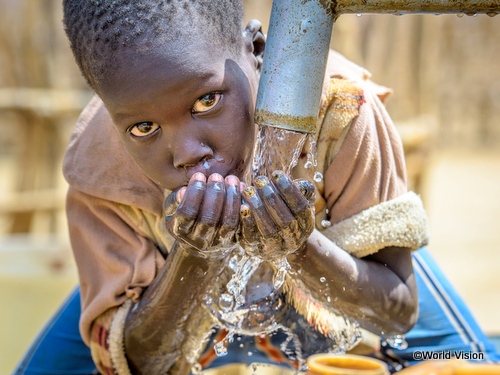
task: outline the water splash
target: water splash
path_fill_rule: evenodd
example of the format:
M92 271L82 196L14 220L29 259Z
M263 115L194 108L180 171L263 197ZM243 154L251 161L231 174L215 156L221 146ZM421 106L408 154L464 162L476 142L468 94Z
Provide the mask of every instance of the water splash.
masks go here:
M273 285L275 290L277 291L283 285L285 277L287 272L290 268L290 266L286 258L284 256L283 258L279 258L274 261L274 265L276 266L277 270L276 274L274 276L274 280Z
M258 131L254 153L253 168L253 176L250 176L252 184L254 178L261 175L270 176L276 170L283 170L286 174L291 175L291 171L297 164L303 147L307 138L305 134L269 126L260 126Z
M247 255L243 255L239 261L234 268L234 273L227 285L227 290L229 294L236 303L228 312L233 311L245 303L245 299L243 293L243 291L247 284L250 278L261 263L263 261L259 258L255 257L251 257Z
M234 332L231 331L227 333L227 334L223 339L215 344L214 347L215 354L219 357L221 357L227 355L228 351L227 350L227 343L229 343L233 341L234 336Z
M245 254L243 249L239 248L239 253L235 248L234 255L231 259L228 267L235 272L231 276L219 281L219 286L205 300L206 305L222 326L229 331L225 338L215 344L214 349L218 356L223 356L227 354L227 342L233 340L234 334L255 335L265 332L270 333L280 329L287 331L287 338L283 345L283 352L289 357L294 357L303 366L305 362L302 357L302 350L298 336L286 327L276 322L276 317L284 311L285 301L281 290L287 274L290 270L290 265L285 257L272 260L274 273L268 287L259 285L252 285L262 296L257 300L246 291L247 286L260 276L256 271L265 268L262 260ZM267 126L258 128L257 137L252 168L252 174L247 176L247 183L252 184L255 177L262 175L270 176L275 170L281 170L290 176L292 170L297 164L305 143L310 142L305 167L313 169L314 182L321 182L323 178L322 174L314 169L317 165L317 152L315 136ZM338 316L331 323L332 330L326 337L332 340L332 352L344 352L353 345L353 340L357 340L359 335L359 325L342 316ZM289 348L292 342L295 350ZM329 223L326 219L323 223ZM328 302L332 299L328 296Z

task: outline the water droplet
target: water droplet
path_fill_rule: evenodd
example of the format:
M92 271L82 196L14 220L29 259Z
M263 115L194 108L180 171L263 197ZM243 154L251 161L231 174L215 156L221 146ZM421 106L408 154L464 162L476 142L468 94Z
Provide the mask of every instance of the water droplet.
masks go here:
M330 221L326 220L324 220L321 222L321 226L325 228L329 228L332 225Z
M328 303L329 302L331 302L331 298L329 295L327 298Z
M183 281L184 279L184 277L181 277L180 281Z
M315 182L321 182L323 179L323 175L319 172L315 172L314 177L315 178L313 178Z
M393 348L400 350L404 350L408 348L408 344L405 339L404 335L398 335L389 338L385 338L386 343Z
M252 356L254 354L250 351L246 354L248 354L248 356Z
M312 166L313 164L312 163L309 159L305 164L304 167L307 168L313 167Z
M457 16L459 18L463 18L465 14L463 13L458 13Z
M495 11L491 11L486 13L489 17L494 17L500 13Z
M477 13L475 12L463 12L468 16L474 17L477 16Z
M239 345L240 348L243 348L244 346L243 342L242 344L241 342Z
M323 284L326 280L326 278L325 277L321 277L320 280Z
M345 287L343 287L343 291L345 291Z
M205 145L202 141L200 144L201 147L205 147Z
M357 17L361 17L363 15L361 14L356 14Z

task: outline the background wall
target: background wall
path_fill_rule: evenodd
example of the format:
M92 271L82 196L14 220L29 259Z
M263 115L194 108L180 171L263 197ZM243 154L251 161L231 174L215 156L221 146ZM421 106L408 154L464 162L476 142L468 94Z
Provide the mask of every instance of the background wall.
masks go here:
M387 105L404 140L411 185L422 194L430 217L432 240L430 248L452 281L468 303L486 331L499 334L500 278L498 271L500 240L500 203L497 192L500 184L500 125L500 50L496 41L500 39L500 18L443 16L364 16L341 16L334 28L332 47L372 72L374 80L396 90ZM64 197L66 186L61 174L62 156L78 114L92 95L74 64L61 24L60 0L0 0L0 299L3 307L0 318L0 374L9 374L35 334L77 282L76 271L68 243L64 213ZM256 18L262 20L266 32L271 6L271 0L246 0L247 19Z

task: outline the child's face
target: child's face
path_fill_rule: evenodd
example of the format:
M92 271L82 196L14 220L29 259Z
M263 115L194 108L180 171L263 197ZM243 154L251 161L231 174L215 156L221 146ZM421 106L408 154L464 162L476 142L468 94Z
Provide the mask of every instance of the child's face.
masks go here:
M251 160L255 134L255 126L253 118L255 98L259 78L253 54L246 49L238 56L214 48L210 43L193 45L186 48L180 43L173 43L161 51L142 56L120 55L122 67L104 84L98 85L98 93L105 104L111 116L126 149L136 163L149 178L163 187L172 190L186 184L194 173L201 172L208 176L217 172L224 177L231 174L242 178Z

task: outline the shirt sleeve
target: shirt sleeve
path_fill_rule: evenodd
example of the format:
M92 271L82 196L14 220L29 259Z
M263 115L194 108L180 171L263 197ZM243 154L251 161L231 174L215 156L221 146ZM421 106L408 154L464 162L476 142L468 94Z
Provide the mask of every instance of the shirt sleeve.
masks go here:
M321 195L323 217L332 225L326 229L319 226L323 233L343 249L358 257L366 256L388 246L410 247L415 250L428 243L428 232L427 217L420 198L414 193L408 193L403 146L395 127L382 102L378 90L383 95L383 90L369 80L355 83L341 77L331 77L327 99L323 105L324 117L318 140L318 150L325 150L320 154L324 159L324 181L319 190Z
M128 300L137 301L143 290L149 286L164 263L163 255L152 240L143 235L132 218L116 203L88 195L70 187L67 199L67 215L71 242L79 272L81 295L81 305L80 332L85 343L90 346L91 329L95 320L111 309L121 306Z

